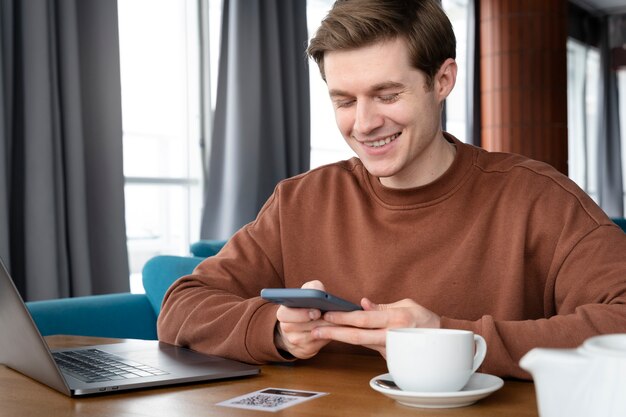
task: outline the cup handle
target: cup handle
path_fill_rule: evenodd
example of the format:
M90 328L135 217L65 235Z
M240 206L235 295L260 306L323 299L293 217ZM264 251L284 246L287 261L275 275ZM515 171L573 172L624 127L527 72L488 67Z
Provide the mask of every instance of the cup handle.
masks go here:
M473 363L473 367L472 372L475 372L482 363L486 355L487 348L485 339L481 335L474 334L474 339L476 347Z

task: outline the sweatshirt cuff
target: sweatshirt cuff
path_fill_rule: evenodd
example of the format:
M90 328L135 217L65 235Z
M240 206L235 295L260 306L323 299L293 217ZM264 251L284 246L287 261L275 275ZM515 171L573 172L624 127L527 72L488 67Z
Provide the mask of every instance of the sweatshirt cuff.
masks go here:
M295 358L291 356L282 355L274 343L274 330L277 322L276 315L279 306L271 303L265 303L259 307L251 318L245 339L246 349L255 362L260 363L293 361Z

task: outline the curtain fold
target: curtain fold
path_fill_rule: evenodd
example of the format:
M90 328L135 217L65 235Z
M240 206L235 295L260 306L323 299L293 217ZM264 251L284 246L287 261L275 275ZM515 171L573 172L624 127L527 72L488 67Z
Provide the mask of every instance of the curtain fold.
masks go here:
M480 13L480 2L477 0L468 0L467 5L467 49L466 53L467 59L466 107L466 136L465 141L476 146L481 146L481 114L480 83L480 23L479 19Z
M226 239L242 226L253 220L279 181L308 170L310 162L310 115L308 64L305 51L307 41L306 0L224 0L222 29L216 106L208 162L201 233L201 238Z
M602 31L600 43L601 71L600 102L599 115L601 115L599 123L600 135L598 154L598 190L599 204L610 217L624 217L624 207L621 147L618 88L616 70L611 61L611 52L613 48L622 48L626 43L626 16L615 15L603 17Z
M13 78L13 67L5 57L13 55L13 27L12 18L14 14L13 1L0 0L0 255L6 266L10 267L10 252L9 221L10 177L9 169L11 149L10 142L6 139L13 130L13 91L14 85Z
M30 300L129 291L129 279L124 216L121 109L117 4L116 0L0 0L1 43L0 58L0 170L2 174L0 210L0 254L24 298Z

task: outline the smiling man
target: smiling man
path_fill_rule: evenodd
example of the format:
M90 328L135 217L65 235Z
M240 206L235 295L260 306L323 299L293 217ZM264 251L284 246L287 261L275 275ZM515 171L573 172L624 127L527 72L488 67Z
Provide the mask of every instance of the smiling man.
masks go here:
M403 37L381 41L361 48L328 52L324 58L325 77L334 107L338 126L344 138L360 159L370 174L378 177L384 186L392 188L412 188L432 182L446 171L454 159L455 147L443 137L440 120L442 104L454 85L457 70L455 61L451 58L444 60L433 80L428 80L425 74L411 66L407 42Z
M338 0L307 48L328 86L340 132L358 157L328 165L281 182L255 220L238 231L218 255L203 261L192 275L179 279L167 292L159 320L159 339L204 352L255 363L311 358L321 350L377 352L385 356L385 330L396 327L439 327L471 330L485 337L489 349L481 371L502 376L529 377L518 366L519 359L534 346L573 347L594 334L626 331L626 236L592 200L571 181L546 164L515 155L489 152L463 143L441 130L442 104L454 86L457 72L452 26L436 0ZM362 305L363 311L322 313L318 310L278 307L258 297L265 287L319 288Z

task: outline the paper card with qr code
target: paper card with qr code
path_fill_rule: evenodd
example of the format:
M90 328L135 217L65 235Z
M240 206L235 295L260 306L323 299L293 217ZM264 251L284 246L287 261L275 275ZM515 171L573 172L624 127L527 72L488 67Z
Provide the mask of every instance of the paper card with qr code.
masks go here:
M295 390L280 388L267 388L247 394L228 400L219 403L216 405L224 406L247 409L275 412L300 403L329 394L324 392L315 392Z

